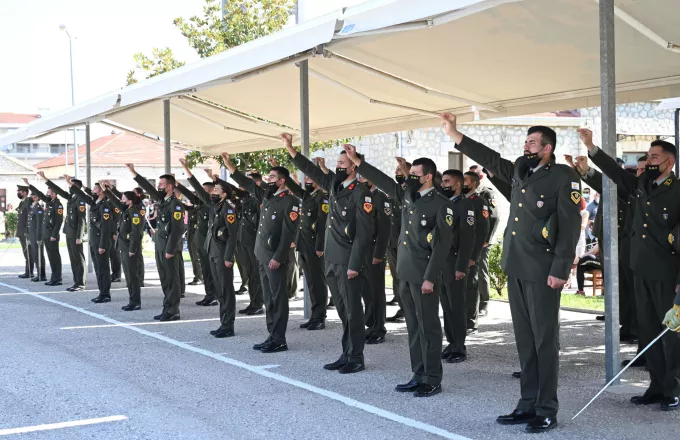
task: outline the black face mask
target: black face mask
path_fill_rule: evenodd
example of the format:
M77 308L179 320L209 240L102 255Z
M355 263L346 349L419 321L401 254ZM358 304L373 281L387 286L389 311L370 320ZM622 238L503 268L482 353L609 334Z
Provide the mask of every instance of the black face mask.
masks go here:
M450 187L442 187L441 190L442 194L449 198L453 197L455 193L453 189Z
M25 199L24 198L21 193L17 192L17 197L21 200Z
M534 153L528 152L524 154L525 163L527 167L527 168L531 169L536 168L539 164L541 160L541 159L538 154L539 153Z
M395 176L395 180L399 185L404 184L406 180L406 176L402 175L397 175Z
M406 185L408 190L413 193L419 191L423 184L420 181L420 176L414 175L409 175L407 180L406 181Z
M157 189L159 192L166 193L166 192L165 188L161 188L160 186L158 187L157 188Z
M342 182L346 180L348 178L349 174L347 170L347 168L341 168L337 167L335 173L335 181L338 182Z
M370 189L371 187L369 182L368 181L366 182L360 182L360 184Z
M314 191L314 184L312 183L305 183L305 190L310 193Z
M647 163L645 166L645 174L648 179L654 181L658 179L661 174L660 166L667 161L663 161L662 163L658 165L654 165Z
M275 194L278 189L277 183L275 182L268 182L267 185L267 197L269 197Z
M468 194L471 188L469 186L465 185L463 185L462 188L462 193L464 194Z
M69 189L69 193L72 194L74 194L76 192L76 188L75 186L71 186Z
M216 202L220 201L220 196L216 194L211 194L211 200Z

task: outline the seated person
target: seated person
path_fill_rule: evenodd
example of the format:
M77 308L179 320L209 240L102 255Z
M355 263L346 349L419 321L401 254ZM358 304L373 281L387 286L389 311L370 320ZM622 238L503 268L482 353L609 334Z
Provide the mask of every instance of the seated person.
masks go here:
M599 254L599 244L596 243L593 247L580 258L577 264L577 283L578 289L576 294L585 295L584 291L585 273L589 273L595 270L602 270L602 265Z

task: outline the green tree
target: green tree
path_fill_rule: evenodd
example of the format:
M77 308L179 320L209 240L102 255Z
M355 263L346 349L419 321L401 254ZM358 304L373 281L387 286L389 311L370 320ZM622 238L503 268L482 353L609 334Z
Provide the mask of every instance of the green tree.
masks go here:
M146 78L150 78L161 74L185 65L185 62L176 60L170 48L167 47L163 49L154 48L150 57L140 52L133 55L137 70L146 72ZM137 82L135 75L135 70L130 70L127 75L127 85L133 84Z

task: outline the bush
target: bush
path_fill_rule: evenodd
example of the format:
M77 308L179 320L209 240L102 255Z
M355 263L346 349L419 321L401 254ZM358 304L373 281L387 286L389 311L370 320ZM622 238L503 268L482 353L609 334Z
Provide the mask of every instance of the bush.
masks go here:
M502 257L502 242L498 242L491 245L489 256L489 274L491 287L497 292L499 296L502 296L502 292L505 288L507 284L508 278L504 272L501 265Z
M5 212L5 227L8 234L8 238L15 236L18 226L18 213L15 211L11 212Z

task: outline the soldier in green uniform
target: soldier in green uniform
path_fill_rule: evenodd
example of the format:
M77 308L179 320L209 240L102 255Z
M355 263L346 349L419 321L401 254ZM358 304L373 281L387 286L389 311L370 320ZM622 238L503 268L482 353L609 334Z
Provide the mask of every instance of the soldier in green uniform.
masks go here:
M615 160L594 145L591 130L581 129L580 135L593 161L605 175L636 197L635 215L633 219L630 243L631 254L630 267L634 273L635 298L638 318L640 345L647 346L663 329L661 322L665 320L665 312L673 303L676 292L680 291L680 256L673 246L675 239L673 228L680 222L680 183L672 171L677 160L677 151L671 143L659 140L653 141L649 149L645 172L638 177L619 167ZM660 404L660 410L668 411L680 408L680 334L666 333L661 342L650 347L646 353L646 365L650 372L651 384L643 395L631 397L631 402L636 405Z
M28 230L30 242L30 248L33 260L37 266L36 276L30 280L34 282L46 281L46 270L44 250L44 243L42 239L42 226L44 214L44 209L40 201L40 196L32 191L31 195L32 203L28 216Z
M328 289L324 271L324 246L327 216L330 211L328 194L324 191L310 178L305 176L303 189L292 179L288 179L286 184L292 193L301 199L300 221L298 238L296 244L299 254L300 266L303 271L309 292L311 307L311 316L308 321L300 324L300 328L304 328L308 330L320 330L325 328L326 310L326 305L328 297Z
M204 283L202 266L205 264L201 259L200 249L204 243L204 241L196 240L196 235L198 227L198 219L201 214L202 203L200 206L193 203L192 198L185 195L184 194L178 184L178 188L184 197L185 203L185 209L188 217L187 226L187 245L191 261L193 276L193 280L187 283L187 285L199 285Z
M390 177L361 159L357 154L354 146L344 145L347 155L357 167L360 174L376 184L382 190L402 205L402 229L400 235L401 244L398 252L397 271L400 281L400 297L407 324L411 364L413 375L409 382L397 385L395 389L400 392L412 392L415 397L426 397L441 393L442 367L441 363L442 341L441 325L438 314L439 300L443 285L443 271L446 266L447 256L451 247L453 219L453 207L450 201L436 190L434 183L437 165L429 158L421 158L414 160L404 189Z
M499 424L526 424L525 431L532 433L543 432L556 427L558 406L557 392L559 360L559 315L561 291L570 273L580 230L581 187L579 175L568 166L555 164L556 133L551 129L543 126L531 127L528 131L524 147L524 155L514 163L501 158L499 153L465 136L457 130L455 115L442 113L445 131L455 143L458 150L512 185L511 202L508 225L505 231L503 246L502 266L509 279L508 290L512 319L521 367L521 397L513 413L497 417ZM559 226L556 233L547 238L546 227L552 217Z
M388 196L391 207L391 213L390 217L391 227L390 238L387 253L387 261L392 279L392 287L393 297L391 301L386 304L391 305L397 304L399 308L393 316L385 318L387 322L396 322L403 321L404 316L401 304L399 298L399 280L396 269L397 257L397 250L399 246L399 237L401 229L401 220L402 208L400 204ZM402 166L398 164L395 174L395 181L403 187L405 187L406 176L410 173L411 163L404 161Z
M191 208L186 208L189 213L189 226L188 239L190 252L192 260L192 266L195 258L199 263L194 267L194 271L200 271L200 275L194 272L194 281L199 280L199 283L190 282L189 285L204 284L205 297L197 302L196 305L205 306L210 306L219 304L216 298L216 286L212 274L210 257L205 247L211 215L211 206L203 202L196 192L193 192L178 182L178 188L181 193L191 204ZM215 186L213 181L202 183L203 190L208 194L212 194Z
M81 291L85 289L86 280L85 275L85 257L83 247L83 240L84 228L86 221L86 205L84 201L78 199L74 194L64 190L50 180L45 177L44 172L38 172L38 175L46 181L46 185L55 193L67 200L66 216L63 229L72 270L74 284L65 290L70 291ZM71 180L77 187L82 188L82 182L76 178Z
M266 190L256 185L254 181L238 171L231 161L230 155L225 152L222 156L226 167L235 181L242 187L262 203L260 220L255 245L255 254L259 264L259 272L265 305L268 337L262 344L256 344L253 348L264 353L287 351L286 332L289 313L287 277L289 265L294 263L290 259L291 245L296 239L300 213L298 200L286 188L286 182L289 177L289 171L282 167L271 167Z
M468 334L473 334L477 332L478 324L478 316L480 301L480 295L478 287L478 268L477 263L480 259L485 245L488 246L488 236L490 228L490 217L487 200L477 192L480 182L478 174L469 170L464 175L464 185L462 190L465 197L471 201L475 212L475 241L470 262L466 288L467 330Z
M365 324L367 328L365 334L367 344L378 344L384 342L386 333L386 303L385 282L386 254L390 236L391 228L390 218L392 213L392 206L386 194L381 191L369 179L359 175L358 179L360 183L366 186L370 189L373 206L374 231L373 236L373 249L368 268L369 289L363 292L363 298L365 306Z
M292 135L282 133L281 138L295 165L307 176L329 193L329 213L324 250L326 279L337 311L343 325L342 346L343 351L340 357L334 362L324 365L324 369L345 374L359 372L365 369L363 352L365 343L364 315L361 300L365 290L369 288L368 283L368 264L371 257L374 225L372 212L374 207L369 189L363 185L359 185L356 179L356 168L343 151L339 156L335 173L331 172L326 173L301 154L296 151L292 144Z
M30 239L27 241L27 235L28 217L31 207L32 200L29 196L29 187L27 186L17 185L17 196L21 201L17 207L18 221L16 236L19 240L22 248L22 253L25 260L25 272L17 277L21 278L33 278L33 273L34 261L29 247Z
M461 171L449 169L443 172L441 189L443 194L453 202L453 228L452 243L447 260L447 268L444 272L444 283L441 295L441 300L444 318L444 331L448 344L442 351L441 358L449 363L458 363L467 360L467 352L465 344L467 332L467 315L466 300L469 265L476 240L476 215L472 201L464 196L463 190L464 184L464 176Z
M97 279L97 284L99 291L99 295L91 300L95 303L103 303L110 302L111 298L110 291L111 283L110 260L109 253L113 251L113 231L116 227L113 221L112 206L106 201L103 189L96 183L91 196L85 193L86 189L78 188L69 176L64 176L68 185L77 198L90 205L90 216L88 226L88 238L90 250L90 257L93 263Z
M113 233L112 242L114 243L114 247L110 254L111 278L112 283L117 283L122 281L122 266L121 257L118 249L116 249L115 244L117 237L117 229L114 229ZM112 212L113 224L118 226L120 221L121 215L121 209L112 204L113 211Z
M180 312L179 307L182 288L180 284L180 273L182 261L180 257L183 245L183 236L185 232L184 217L185 210L183 204L173 195L176 184L174 176L167 174L160 176L158 188L154 188L149 181L135 171L133 164L126 164L126 166L134 176L135 181L148 193L151 198L158 203L157 220L157 227L153 237L155 245L155 259L164 296L162 313L153 317L157 321L175 321L180 319Z
M45 203L41 235L51 270L51 278L45 284L49 286L55 286L62 285L62 264L59 250L60 230L63 220L64 211L63 206L56 193L49 187L47 191L47 195L44 194L35 187L29 184L29 188ZM28 179L24 178L24 182L28 184Z
M264 313L262 287L259 274L259 264L254 252L258 225L259 225L261 204L255 196L244 190L236 188L234 192L240 203L240 212L238 238L238 245L240 249L237 255L237 263L241 271L242 286L247 285L250 301L247 307L239 311L240 314L245 314L250 316ZM262 182L262 176L258 173L249 173L248 177L259 187Z

